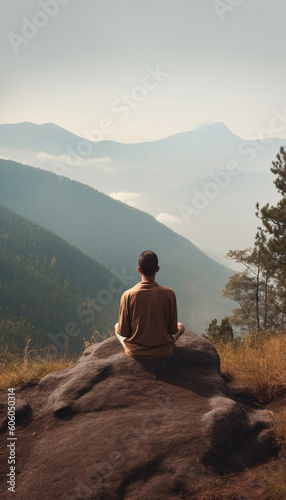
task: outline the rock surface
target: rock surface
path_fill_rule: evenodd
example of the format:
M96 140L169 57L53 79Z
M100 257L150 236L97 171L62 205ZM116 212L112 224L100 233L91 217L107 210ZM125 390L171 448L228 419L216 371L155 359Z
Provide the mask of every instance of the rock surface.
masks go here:
M171 358L159 360L136 360L126 356L117 338L113 337L86 349L74 367L47 375L36 387L25 388L17 397L27 399L33 415L21 425L20 416L17 429L18 438L17 445L19 452L16 499L48 500L53 499L71 500L88 499L171 499L196 498L200 490L211 488L219 479L218 474L236 471L267 460L275 451L271 426L273 419L272 413L247 404L231 390L220 376L220 361L215 348L207 340L187 331L177 342L175 352Z

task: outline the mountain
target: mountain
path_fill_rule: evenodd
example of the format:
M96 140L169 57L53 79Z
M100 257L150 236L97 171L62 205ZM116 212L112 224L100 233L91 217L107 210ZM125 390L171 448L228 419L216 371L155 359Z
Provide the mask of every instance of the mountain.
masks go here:
M268 202L275 204L279 199L279 195L273 183L274 177L271 172L245 172L237 169L236 175L228 175L226 171L218 172L214 175L204 177L196 181L186 183L168 190L160 196L160 203L154 198L150 196L148 202L149 212L157 216L158 220L165 223L175 231L190 239L207 253L213 253L218 261L222 253L220 249L224 249L224 255L228 250L242 248L252 245L259 221L255 214L257 201L262 206ZM137 204L139 208L144 209L143 201L138 199Z
M221 290L225 285L231 273L229 269L217 263L208 257L189 241L158 222L154 217L111 198L90 187L33 167L21 165L11 161L0 160L0 203L58 235L93 258L129 279L130 285L140 280L137 271L137 260L140 253L149 248L158 254L161 268L158 278L159 282L174 289L177 295L180 319L190 328L202 333L214 317L220 318L231 312L233 304L221 296Z
M81 138L54 124L50 123L39 125L28 122L24 122L16 124L0 124L0 147L3 148L19 150L42 151L51 154L62 154L65 152L64 148L66 144L75 145L81 140Z
M210 160L217 165L226 160L235 160L239 157L247 162L251 154L250 150L258 152L264 150L276 151L277 145L281 145L281 139L262 140L258 139L245 141L237 135L232 133L224 123L220 122L208 125L201 126L194 130L175 134L159 140L137 143L126 144L108 140L97 141L98 131L87 131L84 137L80 137L53 123L37 124L26 122L14 124L0 124L0 148L10 150L20 151L43 152L50 155L71 155L78 156L82 159L97 159L108 158L115 162L135 161L140 163L148 160L156 163L160 158L175 161L179 159L184 160L190 159L192 164L197 161L202 165L205 161Z
M123 291L128 283L103 266L57 236L0 205L0 309L1 313L0 344L4 349L6 344L14 352L20 352L24 349L28 337L31 337L31 345L42 346L55 343L56 348L61 346L67 337L69 339L70 353L78 354L83 346L83 337L90 338L96 329L103 336L112 331L118 315L119 301L119 292L111 293L109 289ZM96 307L87 306L87 298L97 302ZM108 302L103 305L99 302L101 297L105 299L108 293ZM68 335L59 332L69 332L71 327L74 334ZM109 282L113 287L108 287Z
M244 140L234 134L222 122L202 126L192 131L179 133L159 140L133 144L124 144L107 140L93 142L90 134L91 143L53 124L36 125L29 123L20 124L0 125L0 156L45 169L88 185L102 192L147 212L221 261L229 249L252 245L257 223L255 216L255 202L276 202L276 194L274 190L270 168L281 146L286 141L278 138ZM189 205L195 192L199 191L203 194L209 183L213 183L212 174L220 172L228 172L230 165L242 174L238 177L231 175L231 182L223 189L215 187L217 193L209 194L207 208L187 222L182 215L181 204Z

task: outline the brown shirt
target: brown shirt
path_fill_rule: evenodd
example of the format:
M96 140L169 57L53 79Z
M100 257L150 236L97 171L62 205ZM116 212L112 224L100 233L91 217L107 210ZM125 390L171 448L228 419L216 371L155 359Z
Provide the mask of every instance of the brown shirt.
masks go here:
M126 354L131 357L141 359L148 358L153 359L170 357L174 351L174 341L171 335L177 334L177 310L176 297L174 291L170 288L161 286L156 282L140 282L132 288L124 292L121 298L117 333L123 337L126 337L124 341Z

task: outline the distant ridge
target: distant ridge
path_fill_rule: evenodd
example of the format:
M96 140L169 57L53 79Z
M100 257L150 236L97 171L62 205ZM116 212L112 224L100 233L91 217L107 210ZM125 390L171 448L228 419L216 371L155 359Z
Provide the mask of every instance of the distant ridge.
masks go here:
M255 214L255 203L275 203L275 193L273 193L270 168L281 146L285 145L285 140L274 137L270 140L253 139L246 141L231 132L225 124L220 122L200 126L194 130L174 134L160 140L130 144L124 144L114 141L88 142L84 139L52 123L39 125L25 122L17 124L0 124L0 157L24 163L50 171L88 185L106 194L110 195L152 215L180 234L212 254L222 263L228 249L251 245L257 225ZM199 210L199 215L186 218L183 207L193 207L198 196L204 209ZM227 170L230 166L235 170L234 175L226 174L229 181L219 183L211 176L217 172ZM257 178L253 184L254 173L261 173Z
M194 143L198 145L206 140L227 144L228 141L235 142L242 141L239 137L231 132L222 122L201 126L194 130L190 131L173 134L167 137L158 140L127 144L109 140L104 140L99 142L91 141L96 146L89 157L98 158L109 155L112 159L125 158L139 154L162 154L165 156L169 154L174 154L176 147L176 154L180 155L190 149ZM0 124L0 148L36 151L41 151L55 155L67 154L66 147L76 148L80 141L88 139L76 135L57 125L52 123L36 124L29 122L23 122L14 124ZM180 150L183 146L184 151Z
M142 250L153 249L159 256L161 268L158 278L161 284L174 288L177 294L181 319L197 332L202 333L213 317L220 317L230 313L233 305L221 296L221 290L225 285L231 273L229 269L217 263L208 257L189 241L155 220L152 216L117 201L87 186L65 178L60 178L54 174L10 161L0 160L0 203L60 236L103 264L121 273L124 268L129 276L133 276L133 283L139 281L137 270L137 259Z
M235 134L222 122L204 125L190 131L180 132L158 140L135 143L121 143L117 141L109 140L107 135L102 141L93 140L92 130L88 138L81 137L53 123L36 124L29 122L23 122L12 124L0 124L0 149L37 153L42 152L53 156L66 155L79 155L81 160L107 158L114 162L122 162L134 165L151 164L155 166L161 166L160 160L169 166L183 161L185 166L190 165L194 168L194 163L201 165L211 165L216 169L229 160L242 160L247 159L246 149L251 145L251 141L245 141ZM267 146L268 158L274 155L276 151L284 141L278 138L273 138L271 144ZM256 140L257 151L265 150L265 140ZM87 152L82 154L81 146L87 141L89 145ZM244 152L245 157L238 151L241 147ZM258 160L261 161L261 154Z

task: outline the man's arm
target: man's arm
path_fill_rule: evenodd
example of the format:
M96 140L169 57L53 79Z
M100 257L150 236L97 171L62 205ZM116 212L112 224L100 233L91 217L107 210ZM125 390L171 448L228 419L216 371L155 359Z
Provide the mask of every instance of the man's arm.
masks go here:
M168 332L170 335L174 335L178 332L177 313L177 309L176 296L174 292L173 292L170 297L169 312L169 317Z
M124 293L121 298L119 313L119 320L117 328L117 333L121 336L127 338L131 337L132 335L131 321L130 316L128 304L128 298Z

